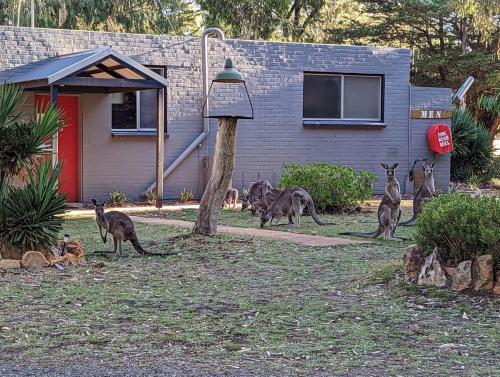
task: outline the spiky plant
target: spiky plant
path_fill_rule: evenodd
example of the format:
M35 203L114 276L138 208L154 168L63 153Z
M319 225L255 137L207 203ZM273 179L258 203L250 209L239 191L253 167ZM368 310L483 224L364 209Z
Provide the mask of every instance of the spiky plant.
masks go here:
M19 109L25 101L25 97L22 91L17 87L10 85L5 85L0 87L0 171L4 177L12 176L18 174L22 168L29 169L40 155L51 153L51 149L47 146L47 142L62 128L62 123L58 109L48 105L43 114L38 113L33 121L25 122L21 121L23 115Z
M0 240L6 247L18 249L22 251L33 250L48 250L56 243L58 234L62 228L62 220L60 216L64 211L65 197L58 192L58 178L61 171L61 165L57 164L53 169L50 161L42 161L35 171L29 170L26 185L22 186L7 186L4 190L4 195L1 209L3 222L0 228Z
M487 168L491 163L493 156L493 151L489 141L489 137L487 129L480 123L476 121L470 112L466 110L454 109L452 117L452 131L454 147L451 158L451 175L454 180L464 182L475 176L480 176Z
M62 123L59 111L52 106L48 106L43 115L37 115L33 121L23 121L25 115L19 110L24 102L25 98L23 92L17 87L10 85L2 85L0 89L0 248L5 247L17 249L22 251L48 249L55 243L58 234L62 227L62 221L59 216L64 212L65 197L58 193L57 184L61 170L61 166L57 165L53 168L49 160L42 155L51 154L51 149L46 145L62 127ZM23 185L17 186L12 185L10 178L20 173L24 169L28 175Z

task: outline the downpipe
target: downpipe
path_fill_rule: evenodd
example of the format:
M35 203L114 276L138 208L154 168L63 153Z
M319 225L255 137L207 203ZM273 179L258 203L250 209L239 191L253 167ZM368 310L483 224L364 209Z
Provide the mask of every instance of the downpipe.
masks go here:
M208 37L212 34L217 35L221 40L225 40L224 32L220 28L210 27L212 28L207 28L202 32L201 39L202 78L203 94L203 99L208 96L209 85L208 68ZM210 132L210 119L206 118L203 118L203 128L201 132L193 141L189 146L184 149L181 153L163 172L163 179L166 179L194 149L198 147L208 136ZM152 190L156 187L156 182L153 182L143 193L143 195ZM209 101L207 97L206 105L206 114L209 115ZM207 152L209 147L207 142Z

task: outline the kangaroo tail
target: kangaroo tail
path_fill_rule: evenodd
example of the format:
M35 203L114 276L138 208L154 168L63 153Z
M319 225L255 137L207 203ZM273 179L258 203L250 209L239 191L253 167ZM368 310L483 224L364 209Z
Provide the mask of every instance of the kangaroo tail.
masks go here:
M319 225L323 225L321 226L328 225L335 225L335 223L331 222L324 222L321 220L319 218L316 212L314 203L311 197L310 196L307 205L309 211L313 220Z
M375 238L379 236L383 231L383 229L380 225L379 227L376 231L369 233L348 232L342 232L338 234L343 235L348 235L360 237L369 238Z
M135 238L130 239L130 241L132 244L134 248L139 254L144 255L146 254L146 251L143 249L138 240L137 237L133 237Z
M412 218L404 222L400 222L398 225L398 226L409 227L415 225L416 221L417 215L418 214L414 213Z

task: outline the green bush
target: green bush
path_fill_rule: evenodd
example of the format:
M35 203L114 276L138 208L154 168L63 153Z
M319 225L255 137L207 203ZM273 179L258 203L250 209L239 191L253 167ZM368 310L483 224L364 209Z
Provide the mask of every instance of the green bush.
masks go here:
M351 210L361 202L369 199L372 194L372 189L377 177L369 171L361 170L357 172L349 167L341 165L332 165L328 163L319 163L291 164L284 164L283 171L278 187L282 188L301 187L310 193L317 207L321 210L347 211Z
M62 229L62 219L60 215L64 214L65 204L65 197L58 192L58 179L61 169L61 164L52 169L50 160L41 163L35 174L29 170L29 176L26 185L17 187L8 185L4 182L0 186L0 243L10 248L18 249L22 251L35 250L48 250L56 244L58 234Z
M476 121L470 112L466 110L454 109L452 117L452 124L451 129L453 138L454 148L451 157L451 178L457 181L465 182L474 176L481 176L491 164L493 157L493 150L490 144L488 130L480 123Z
M180 203L188 203L192 201L194 196L192 192L192 191L187 190L184 188L180 193L178 198Z
M109 193L109 198L108 196L107 204L112 207L121 207L125 205L128 201L127 197L123 192L119 191L113 191Z
M36 116L32 121L26 123L20 109L25 101L25 97L21 89L10 84L0 85L0 249L5 247L22 251L48 249L55 245L59 231L62 229L62 219L59 215L64 213L65 197L58 192L57 183L62 167L58 164L54 169L48 159L51 153L51 148L47 147L45 142L52 139L62 127L61 114L58 109L50 105L46 108L43 115ZM23 179L23 185L17 186L12 184L13 177L21 173L18 177ZM26 172L27 178L22 178Z
M415 231L415 238L418 245L425 255L429 255L435 247L439 248L445 261L450 261L455 264L465 260L471 260L482 254L492 254L495 260L500 260L500 198L474 197L461 193L453 193L438 196L429 202L424 208L417 220Z
M495 179L497 182L500 178L500 157L495 157L492 161L486 168L485 170L480 177L481 178L481 182L488 183L494 183Z

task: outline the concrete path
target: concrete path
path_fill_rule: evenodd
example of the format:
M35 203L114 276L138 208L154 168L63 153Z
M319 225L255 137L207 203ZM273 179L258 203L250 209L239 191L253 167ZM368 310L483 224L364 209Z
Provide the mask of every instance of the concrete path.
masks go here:
M263 229L237 227L218 225L218 231L225 233L236 234L256 237L280 239L307 246L321 247L330 246L369 243L366 241L360 241L341 238L330 237L295 233ZM189 221L151 217L130 216L134 222L140 222L150 224L158 224L193 229L194 223Z

